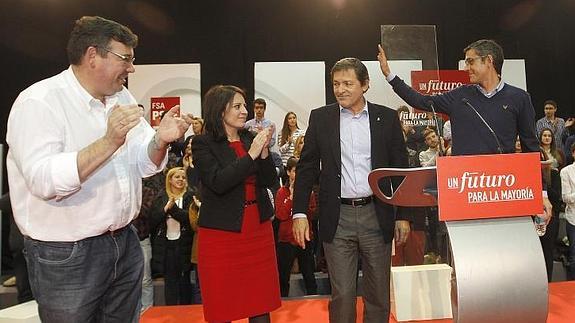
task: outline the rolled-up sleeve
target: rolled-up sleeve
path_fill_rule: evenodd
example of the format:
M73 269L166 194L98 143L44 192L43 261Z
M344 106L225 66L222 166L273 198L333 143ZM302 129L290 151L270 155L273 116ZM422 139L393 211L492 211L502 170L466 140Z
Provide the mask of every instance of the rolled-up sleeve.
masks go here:
M31 99L20 101L14 104L9 119L6 139L15 163L21 173L28 188L33 195L46 200L69 195L79 190L81 185L77 166L77 152L64 152L65 133L64 125L57 115L42 101Z

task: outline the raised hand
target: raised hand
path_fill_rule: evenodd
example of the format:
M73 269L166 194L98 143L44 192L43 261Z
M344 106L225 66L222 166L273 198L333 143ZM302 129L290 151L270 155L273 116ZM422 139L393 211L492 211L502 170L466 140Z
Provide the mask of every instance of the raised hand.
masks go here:
M190 156L188 155L184 155L182 159L182 163L184 168L185 169L189 168L191 163L190 162Z
M381 45L378 45L379 52L377 57L380 64L380 68L385 77L387 77L391 72L390 68L388 64L387 58L385 54L385 52Z
M266 128L265 128L268 132L268 133L265 145L264 147L269 147L271 142L272 138L275 128L273 124Z

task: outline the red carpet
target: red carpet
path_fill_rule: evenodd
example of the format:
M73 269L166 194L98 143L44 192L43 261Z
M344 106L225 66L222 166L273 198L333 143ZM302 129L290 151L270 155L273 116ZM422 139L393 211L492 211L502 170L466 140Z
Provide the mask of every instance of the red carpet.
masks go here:
M328 297L303 300L282 301L282 307L272 313L272 323L289 323L293 322L304 323L317 323L328 322L328 314L327 309ZM570 323L575 321L575 281L569 282L551 283L549 286L550 295L549 296L549 313L547 323ZM192 305L190 306L170 306L154 307L148 310L143 316L140 322L145 323L170 323L193 322L203 322L202 305ZM445 322L443 323L452 322L449 318L444 320L422 321L411 321L414 322L431 322L436 323ZM362 302L360 297L358 304L358 313L360 313L360 323L362 318L361 312ZM389 322L396 323L397 321L392 317ZM247 323L247 319L235 322Z

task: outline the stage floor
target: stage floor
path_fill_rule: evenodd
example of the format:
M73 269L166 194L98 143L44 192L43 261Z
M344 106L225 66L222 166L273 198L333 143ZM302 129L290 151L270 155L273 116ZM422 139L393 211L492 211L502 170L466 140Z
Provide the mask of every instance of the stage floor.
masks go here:
M294 322L303 323L317 323L328 322L327 297L318 298L291 300L286 300L282 302L282 307L272 313L272 323L290 323ZM549 283L549 312L547 323L570 323L575 321L575 281L570 282ZM169 323L192 322L203 322L202 305L191 305L189 306L164 306L154 307L148 310L142 317L140 322L145 323ZM413 322L440 322L445 323L453 321L450 319L443 320L421 321L410 321ZM358 312L360 316L360 323L362 318L361 312L362 304L361 298L358 299ZM233 322L237 322L248 323L247 319ZM392 316L390 322L397 322Z

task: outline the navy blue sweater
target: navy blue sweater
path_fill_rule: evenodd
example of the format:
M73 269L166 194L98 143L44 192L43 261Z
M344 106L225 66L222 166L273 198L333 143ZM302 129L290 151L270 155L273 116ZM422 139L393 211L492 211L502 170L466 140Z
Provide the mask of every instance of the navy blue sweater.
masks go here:
M465 98L479 113L491 127L499 139L504 153L515 153L515 137L519 134L523 152L539 152L539 145L535 130L535 114L529 94L525 91L506 83L501 90L491 98L487 98L475 85L465 85L445 93L432 96L423 95L414 90L402 80L397 75L390 83L397 94L411 106L425 110L430 111L429 103L431 99L437 112L442 112L450 116L452 131L452 155L494 154L498 152L497 142L489 130L472 109L463 102Z

